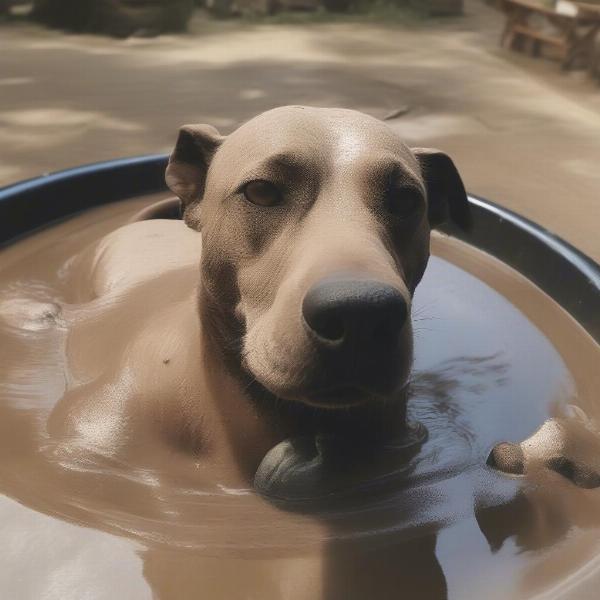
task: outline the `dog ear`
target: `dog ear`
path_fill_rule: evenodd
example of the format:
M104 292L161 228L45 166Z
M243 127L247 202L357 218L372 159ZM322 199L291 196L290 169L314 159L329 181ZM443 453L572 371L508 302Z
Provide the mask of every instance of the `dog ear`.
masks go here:
M417 148L413 151L420 165L422 174L426 185L428 198L428 217L431 227L435 227L450 219L463 230L468 231L472 225L470 208L463 182L453 162L447 154L435 149Z
M170 157L165 176L165 180L169 188L181 199L184 216L188 208L202 199L209 165L216 151L225 138L213 127L209 125L185 125L180 128L175 147Z

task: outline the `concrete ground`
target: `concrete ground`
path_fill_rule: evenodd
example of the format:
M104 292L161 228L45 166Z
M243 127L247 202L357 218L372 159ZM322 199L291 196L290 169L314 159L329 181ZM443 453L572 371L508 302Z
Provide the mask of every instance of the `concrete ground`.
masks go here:
M469 191L505 205L548 227L600 261L600 87L581 74L560 74L555 63L521 57L499 49L497 42L503 18L478 0L466 0L466 18L409 25L342 23L291 25L207 22L198 16L188 35L118 41L99 37L66 35L25 24L0 25L0 185L62 168L117 157L167 151L172 147L179 124L190 122L210 122L226 133L257 112L278 105L293 103L354 108L382 117L405 104L412 110L390 122L412 145L441 147L455 158Z

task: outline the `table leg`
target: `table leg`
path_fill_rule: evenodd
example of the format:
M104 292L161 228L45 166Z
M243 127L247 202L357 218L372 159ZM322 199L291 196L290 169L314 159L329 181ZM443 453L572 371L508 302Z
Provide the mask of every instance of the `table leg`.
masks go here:
M575 27L570 33L570 38L571 42L568 46L567 53L562 63L562 67L565 71L572 67L575 62L579 57L583 57L585 62L585 67L589 68L590 63L594 52L594 45L595 39L600 28L600 24L592 26L585 34L579 35Z

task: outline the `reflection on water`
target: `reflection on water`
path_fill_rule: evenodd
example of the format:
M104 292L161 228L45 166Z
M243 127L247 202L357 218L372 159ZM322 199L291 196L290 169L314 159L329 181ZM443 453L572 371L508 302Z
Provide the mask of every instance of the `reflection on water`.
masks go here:
M500 441L520 441L532 435L567 400L590 407L580 390L594 388L594 381L582 381L580 356L596 352L594 345L543 294L490 259L449 240L436 242L456 263L434 258L415 298L416 353L408 416L428 427L429 439L411 460L406 477L393 490L343 510L339 508L304 514L287 512L266 503L249 490L204 477L193 456L175 450L157 464L126 464L112 457L82 454L76 446L57 442L47 433L46 420L70 384L62 367L68 318L77 307L65 303L60 267L88 241L121 224L139 205L123 212L123 206L102 208L92 220L84 215L60 227L61 247L51 246L52 232L38 233L28 251L10 248L0 276L0 492L0 532L7 541L2 559L11 576L0 575L2 597L38 598L42 590L59 589L56 598L79 598L83 588L98 597L234 600L240 598L311 600L315 599L521 597L554 585L588 562L597 537L585 537L600 524L600 501L593 490L579 490L558 473L533 466L529 479L505 477L485 466L490 449ZM574 439L584 439L582 419L562 415ZM11 327L24 311L29 317L27 331ZM552 568L555 548L564 553L563 570ZM587 461L596 450L591 441L585 450ZM496 290L480 280L492 277Z

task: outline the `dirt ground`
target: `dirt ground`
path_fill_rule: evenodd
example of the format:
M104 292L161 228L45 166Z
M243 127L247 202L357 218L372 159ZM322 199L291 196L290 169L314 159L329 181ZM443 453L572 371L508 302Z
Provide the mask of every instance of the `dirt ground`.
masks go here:
M0 32L0 185L75 165L124 156L170 151L179 125L188 122L210 122L225 133L258 112L274 106L293 103L355 108L381 117L405 105L411 111L389 122L413 145L436 146L452 154L462 173L469 191L505 205L548 227L600 261L600 87L580 73L562 75L555 63L530 59L499 50L497 42L504 19L478 0L467 0L465 18L405 25L345 23L269 25L229 22L214 23L196 17L188 35L118 41L99 37L66 35L27 24L2 24Z

